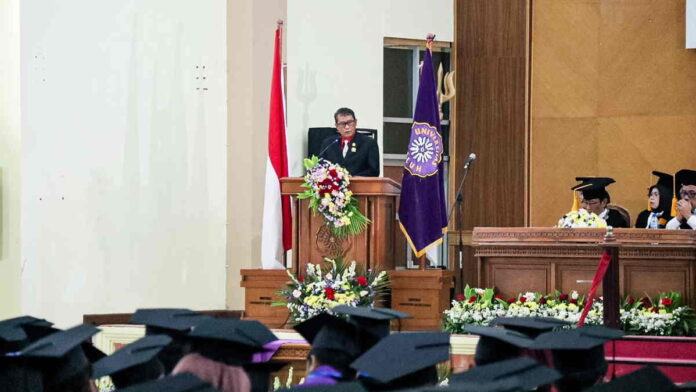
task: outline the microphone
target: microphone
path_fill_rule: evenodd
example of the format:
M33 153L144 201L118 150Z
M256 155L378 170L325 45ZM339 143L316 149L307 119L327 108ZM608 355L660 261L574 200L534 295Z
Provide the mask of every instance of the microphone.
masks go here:
M323 153L327 150L333 145L337 143L340 139L341 138L336 138L330 143L322 150L321 151L321 152L316 156L321 157Z
M476 159L476 155L475 153L471 153L467 158L464 164L464 165L463 169L466 170L468 169L472 162Z

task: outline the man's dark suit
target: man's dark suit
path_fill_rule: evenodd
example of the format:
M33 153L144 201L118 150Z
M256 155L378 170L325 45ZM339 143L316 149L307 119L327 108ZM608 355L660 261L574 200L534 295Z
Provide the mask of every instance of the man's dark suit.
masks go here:
M339 135L325 139L320 149L321 153L320 157L337 164L345 168L354 176L370 176L374 177L379 176L379 150L376 141L370 137L356 133L349 145L347 154L344 159L342 152L341 139Z

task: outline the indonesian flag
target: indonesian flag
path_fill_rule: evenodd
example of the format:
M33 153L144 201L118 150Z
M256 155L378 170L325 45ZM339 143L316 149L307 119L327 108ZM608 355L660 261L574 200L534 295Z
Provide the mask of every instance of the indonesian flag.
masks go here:
M275 31L275 43L270 100L270 107L268 137L268 155L266 165L263 219L261 245L261 256L263 269L285 269L283 253L291 248L292 235L291 228L291 214L289 196L280 196L280 177L288 177L288 162L286 142L285 104L284 100L282 64L281 58L282 31L280 25Z

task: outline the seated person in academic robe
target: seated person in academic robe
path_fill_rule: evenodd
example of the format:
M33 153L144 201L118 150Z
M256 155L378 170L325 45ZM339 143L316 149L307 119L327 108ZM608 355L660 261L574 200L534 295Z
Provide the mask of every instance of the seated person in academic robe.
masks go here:
M681 198L676 204L676 216L667 223L666 229L679 229L696 230L696 200L696 171L687 169L684 169L677 172L674 179L676 187L680 188L678 194Z
M655 171L651 173L659 178L657 182L649 188L648 196L649 208L641 212L637 217L635 225L636 228L661 229L665 228L668 221L672 218L670 214L673 194L673 175Z
M581 183L571 188L576 191L580 191L582 195L581 207L589 212L594 213L606 221L607 225L616 228L626 228L630 227L628 222L624 218L617 210L609 209L606 206L612 201L605 187L615 182L613 178L597 177L576 177L576 181L581 181Z
M320 151L320 157L346 168L352 176L367 176L374 177L379 176L380 171L379 160L379 149L375 140L370 137L356 133L357 123L354 113L350 108L340 108L334 115L336 128L338 135L325 139L322 144Z

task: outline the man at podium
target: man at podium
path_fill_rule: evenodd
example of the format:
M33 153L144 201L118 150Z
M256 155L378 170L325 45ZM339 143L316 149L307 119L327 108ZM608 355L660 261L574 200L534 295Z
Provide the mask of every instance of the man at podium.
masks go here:
M336 129L339 135L333 136L324 140L321 147L319 157L337 164L347 169L352 176L366 176L375 177L379 176L380 171L379 162L379 149L375 140L370 137L356 133L357 123L353 110L346 108L339 108L334 115Z

